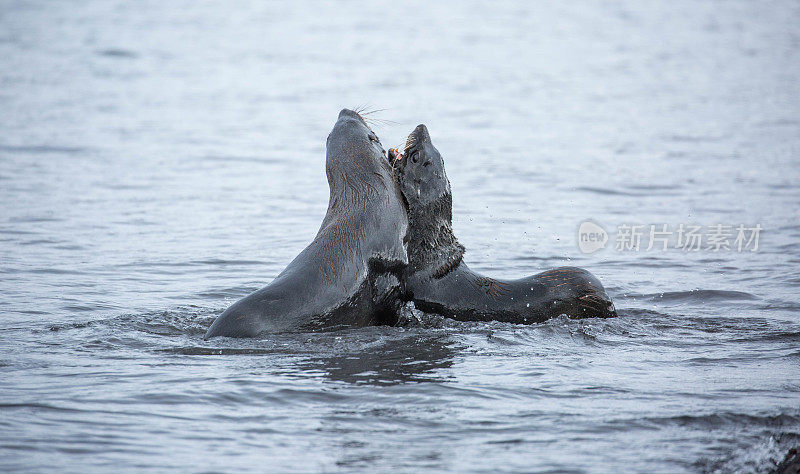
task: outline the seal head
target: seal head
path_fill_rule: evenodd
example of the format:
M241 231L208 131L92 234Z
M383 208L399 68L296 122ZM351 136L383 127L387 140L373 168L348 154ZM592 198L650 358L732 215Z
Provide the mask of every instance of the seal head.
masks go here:
M398 161L398 168L402 174L401 189L406 199L413 199L417 206L425 206L435 201L445 199L451 195L450 184L445 172L444 163L439 151L435 148L425 125L419 124L408 137L402 156Z

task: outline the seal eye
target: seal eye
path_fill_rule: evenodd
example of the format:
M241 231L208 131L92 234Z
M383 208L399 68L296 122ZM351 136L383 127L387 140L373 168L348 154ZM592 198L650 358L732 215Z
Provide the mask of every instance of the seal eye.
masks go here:
M374 142L378 142L378 138L374 133L373 135L372 133L368 135L369 140Z
M412 162L415 163L415 164L419 162L419 154L418 152L414 152L411 157Z

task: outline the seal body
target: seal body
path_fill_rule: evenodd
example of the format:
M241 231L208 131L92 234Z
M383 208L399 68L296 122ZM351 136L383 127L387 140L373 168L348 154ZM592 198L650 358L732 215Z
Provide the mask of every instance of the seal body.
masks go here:
M501 280L479 275L462 262L459 266L439 279L427 272L418 272L408 275L405 280L408 292L417 309L464 321L501 321L522 324L537 323L564 314L572 318L607 317L616 316L613 304L606 294L600 282L588 271L574 267L561 267L516 280Z
M327 213L315 238L270 284L233 304L214 321L205 336L254 337L264 333L303 330L325 330L381 324L392 324L396 321L399 302L401 271L408 261L404 240L407 232L408 222L404 202L379 140L359 114L347 109L341 111L327 140L326 173L330 191Z
M409 136L402 156L391 153L401 190L407 202L409 219L408 267L403 271L404 299L412 300L418 309L458 320L493 320L517 323L537 323L562 314L575 318L616 316L615 308L599 280L586 270L573 267L561 267L521 279L505 281L484 276L473 271L462 261L465 249L457 240L452 230L452 193L441 156L432 143L426 127L420 124Z

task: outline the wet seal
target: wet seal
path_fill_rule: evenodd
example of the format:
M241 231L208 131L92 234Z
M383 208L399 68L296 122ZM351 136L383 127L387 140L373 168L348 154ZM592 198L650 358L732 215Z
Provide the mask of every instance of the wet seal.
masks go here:
M474 272L463 262L464 248L458 241L452 230L452 193L441 156L432 143L427 128L420 124L408 137L403 152L391 148L389 155L395 168L399 186L407 202L409 220L408 247L409 263L403 274L404 298L413 301L417 309L464 321L487 321L492 320L516 323L537 323L563 314L573 318L604 317L616 317L614 305L597 278L583 268L561 267L521 279L508 281L491 278Z
M404 240L407 232L408 222L404 201L381 143L360 114L344 108L340 113L332 131L327 138L326 173L330 191L327 213L315 238L270 284L234 303L214 321L205 336L252 337L273 332L326 330L382 324L395 324L400 303L400 275L408 260Z

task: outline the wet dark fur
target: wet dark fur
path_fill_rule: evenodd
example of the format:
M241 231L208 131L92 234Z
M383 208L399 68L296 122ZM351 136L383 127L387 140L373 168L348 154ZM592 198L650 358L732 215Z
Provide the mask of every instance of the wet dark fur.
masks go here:
M413 216L409 215L408 249L410 268L414 272L430 265L436 266L434 273L438 279L445 275L461 262L465 249L457 240L452 230L451 223L451 206L452 200L448 192L446 197L439 199L428 205L418 207ZM447 219L441 219L436 216L447 216Z

